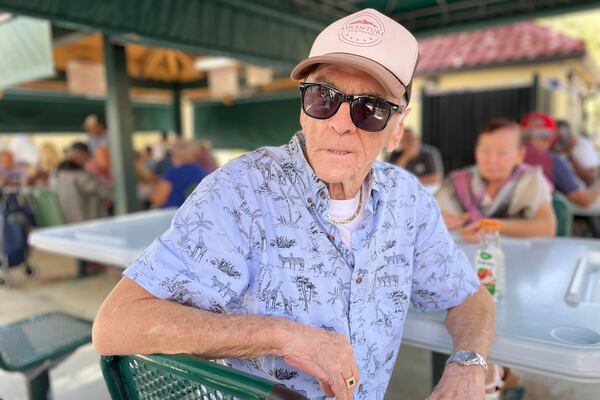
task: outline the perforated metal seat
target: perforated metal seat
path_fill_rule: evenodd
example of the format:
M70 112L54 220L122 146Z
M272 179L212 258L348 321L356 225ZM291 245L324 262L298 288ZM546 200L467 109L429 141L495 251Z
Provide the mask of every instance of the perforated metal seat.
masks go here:
M188 355L136 355L132 356L118 356L102 357L102 369L112 400L146 399L175 400L244 400L248 399L291 400L308 400L305 396L282 385L196 357Z
M50 387L48 371L80 346L91 341L91 322L62 313L53 312L39 315L4 326L0 326L0 368L10 371L23 372L27 378L29 399L45 399L49 397Z

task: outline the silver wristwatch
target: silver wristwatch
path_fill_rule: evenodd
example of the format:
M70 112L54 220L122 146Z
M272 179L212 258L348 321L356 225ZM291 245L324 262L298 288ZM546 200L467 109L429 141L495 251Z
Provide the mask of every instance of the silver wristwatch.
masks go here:
M452 363L457 363L461 365L466 366L476 365L482 367L484 370L484 372L487 372L487 363L483 357L479 354L473 351L468 350L454 351L447 360L445 365Z

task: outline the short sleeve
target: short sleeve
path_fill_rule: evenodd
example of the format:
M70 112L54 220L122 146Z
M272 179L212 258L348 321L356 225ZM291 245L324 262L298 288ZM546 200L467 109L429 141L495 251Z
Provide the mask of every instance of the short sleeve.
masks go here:
M583 138L578 138L575 146L573 150L573 156L582 167L587 168L594 168L600 166L600 160L597 153L594 148L592 142L587 139Z
M463 252L454 242L445 226L438 207L432 196L426 190L420 190L417 211L417 226L413 269L411 302L418 311L430 311L450 308L460 304L479 288L479 281L470 263Z
M583 186L573 171L565 160L558 156L553 155L552 159L553 163L552 173L553 171L553 182L557 190L566 195L579 189Z
M177 212L169 229L146 248L133 264L124 271L124 275L133 280L158 298L170 300L204 309L220 312L231 309L231 304L238 304L249 283L249 271L245 254L248 250L247 241L243 235L244 226L240 210L242 202L222 171L218 171L202 181Z

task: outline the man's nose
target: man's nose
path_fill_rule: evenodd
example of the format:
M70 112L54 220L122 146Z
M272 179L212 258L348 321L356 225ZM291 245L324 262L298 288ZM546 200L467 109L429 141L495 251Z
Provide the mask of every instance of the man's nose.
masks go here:
M332 116L329 120L330 127L334 129L337 133L342 134L353 132L357 128L352 121L350 114L350 106L348 102L344 102L340 107L335 115Z

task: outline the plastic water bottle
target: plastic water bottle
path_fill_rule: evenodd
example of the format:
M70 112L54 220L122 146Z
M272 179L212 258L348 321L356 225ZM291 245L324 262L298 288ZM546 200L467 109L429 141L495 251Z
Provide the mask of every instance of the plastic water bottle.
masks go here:
M505 273L504 254L500 245L500 234L499 236L500 223L496 221L484 219L480 221L480 239L475 258L475 265L476 271L482 285L486 288L496 301L503 297L505 289Z

